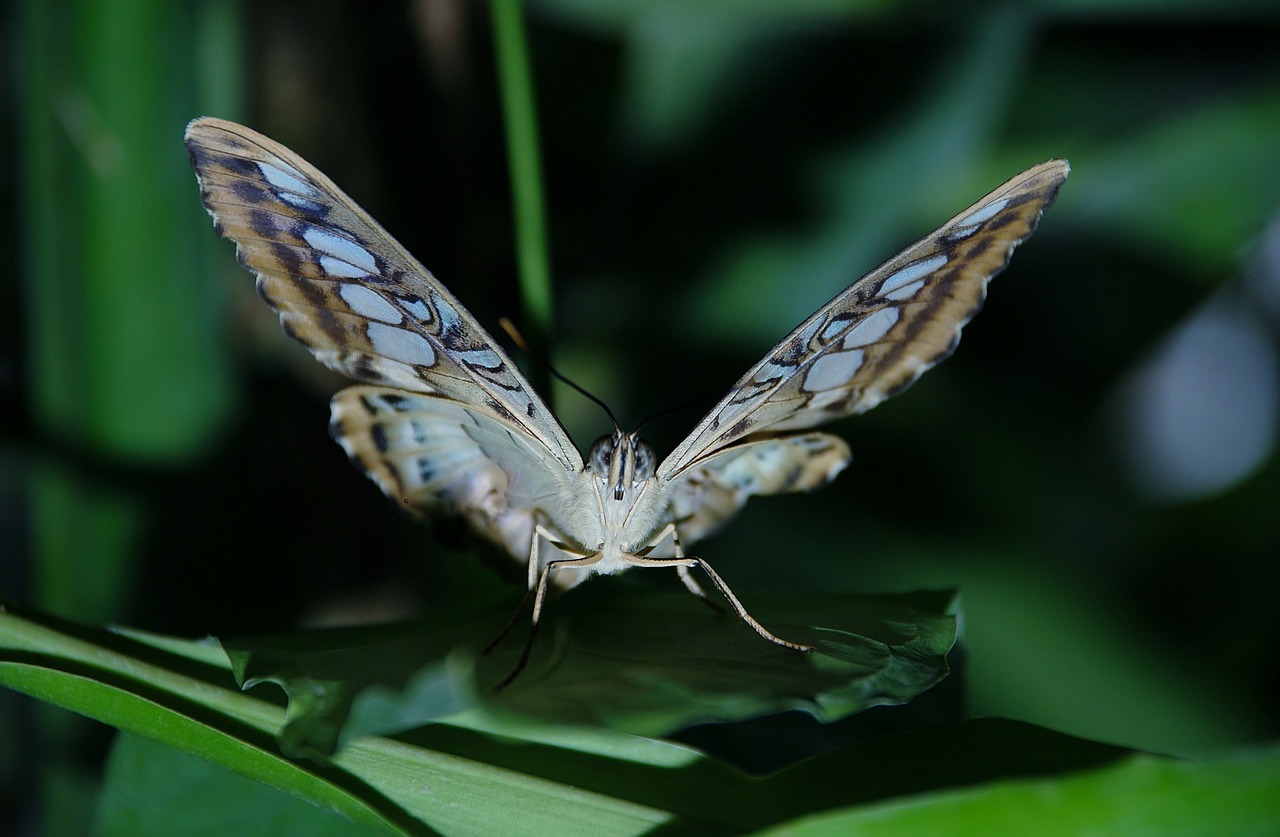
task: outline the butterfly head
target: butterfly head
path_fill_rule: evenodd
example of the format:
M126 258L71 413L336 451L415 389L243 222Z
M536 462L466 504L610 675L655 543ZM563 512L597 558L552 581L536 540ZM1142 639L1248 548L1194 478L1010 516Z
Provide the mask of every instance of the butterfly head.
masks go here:
M622 500L628 488L639 484L652 477L655 466L654 450L635 433L625 433L618 428L613 433L599 437L591 447L588 463L589 470L607 486L612 486L613 499Z

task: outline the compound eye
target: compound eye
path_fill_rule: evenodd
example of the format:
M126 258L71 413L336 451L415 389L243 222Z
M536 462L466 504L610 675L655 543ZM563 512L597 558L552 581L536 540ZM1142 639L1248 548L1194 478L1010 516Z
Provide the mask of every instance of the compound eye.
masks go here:
M641 440L637 440L635 444L635 463L633 477L633 483L639 483L652 477L656 466L656 457L653 449L649 444Z
M588 457L588 468L594 475L605 479L609 477L611 462L615 446L615 439L613 435L603 435L593 442Z

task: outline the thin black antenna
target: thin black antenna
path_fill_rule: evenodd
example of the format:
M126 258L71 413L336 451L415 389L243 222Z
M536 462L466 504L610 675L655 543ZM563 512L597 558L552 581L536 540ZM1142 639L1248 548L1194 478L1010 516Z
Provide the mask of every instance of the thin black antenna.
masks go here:
M566 384L602 408L606 413L614 425L616 430L621 431L620 425L615 415L606 403L561 373L544 357L533 351L510 319L503 317L499 319L499 324L521 351L545 367L552 376Z

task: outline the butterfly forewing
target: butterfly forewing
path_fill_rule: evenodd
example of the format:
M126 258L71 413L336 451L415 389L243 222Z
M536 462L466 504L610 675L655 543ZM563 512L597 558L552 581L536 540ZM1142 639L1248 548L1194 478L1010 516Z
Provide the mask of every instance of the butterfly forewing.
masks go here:
M238 259L258 276L258 292L278 311L285 329L326 365L359 381L436 395L494 415L542 443L554 466L571 473L581 469L581 457L552 414L499 347L440 283L330 180L296 154L246 127L207 117L193 121L186 131L187 148L201 187L202 199L220 235L236 242Z
M1013 249L1033 232L1043 210L1053 201L1070 168L1064 160L1050 160L1015 177L941 227L850 286L793 331L740 380L728 394L660 466L659 478L673 479L704 457L755 433L808 428L845 416L866 411L904 388L954 350L962 327L977 313L985 298L987 282L1007 265Z

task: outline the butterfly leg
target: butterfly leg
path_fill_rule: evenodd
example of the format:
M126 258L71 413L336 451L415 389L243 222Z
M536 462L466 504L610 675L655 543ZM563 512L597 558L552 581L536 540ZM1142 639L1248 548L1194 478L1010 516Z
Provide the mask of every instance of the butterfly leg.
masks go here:
M628 556L628 562L638 566L660 567L665 566L676 566L681 575L682 580L687 578L697 586L688 571L695 566L701 568L711 580L717 589L731 605L738 617L753 629L760 637L780 646L802 652L814 651L814 647L786 640L775 635L752 617L733 592L715 570L703 558L681 555L678 540L676 540L677 557L669 559L652 559L636 555ZM705 596L699 585L695 595ZM674 536L674 527L671 534Z
M539 577L539 545L542 538L553 539L554 535L540 524L535 524L535 528L531 538L530 552L528 560L528 585L526 593L516 610L498 634L485 646L483 653L488 654L506 637L518 621L520 616L533 593Z
M483 654L488 654L506 637L517 622L533 592L532 590L527 590L521 600L517 608L508 621L496 636L487 644L483 650Z
M532 591L536 584L539 570L538 545L540 538L540 525L535 530L532 540L532 544L527 564L528 566L527 590Z
M540 568L540 542L544 538L562 552L568 551L569 547L558 540L556 534L540 524L536 524L531 541L529 561L529 588L516 611L497 637L484 649L487 654L508 634L517 621L530 597L534 600L530 632L514 670L495 687L493 691L502 691L522 672L526 665L537 633L550 577L553 570L562 567L587 566L600 561L599 553L594 553L577 557L552 560Z
M717 613L724 613L723 609L713 602L690 572L692 564L686 563L679 563L676 568L679 578L686 588L700 601ZM669 534L672 540L674 553L677 559L684 559L685 555L674 523L671 523L659 537L659 543Z
M780 646L803 652L810 652L814 650L813 646L792 642L779 637L769 631L750 615L728 586L718 574L704 559L694 557L685 560L693 561L707 574L719 591L729 602L741 620L747 623L761 637Z
M678 576L686 588L700 601L717 613L724 613L723 609L708 596L692 574L688 564L681 564L677 566Z
M541 614L551 572L562 567L579 567L591 565L601 560L598 552L577 558L569 558L550 561L541 571L534 596L534 601L530 632L516 665L507 677L494 687L495 692L502 691L516 679L526 666L539 628Z

